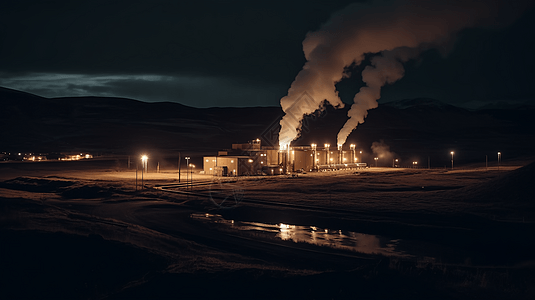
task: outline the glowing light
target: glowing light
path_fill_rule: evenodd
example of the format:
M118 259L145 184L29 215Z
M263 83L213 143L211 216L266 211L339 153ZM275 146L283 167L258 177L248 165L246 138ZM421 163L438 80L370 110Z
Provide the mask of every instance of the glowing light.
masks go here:
M147 155L143 155L141 156L142 164L142 171L148 172L148 157Z
M280 230L280 236L282 240L288 240L292 238L292 230L294 227L295 226L291 225L281 223L279 226Z
M254 161L251 159L249 159L248 162L251 163Z

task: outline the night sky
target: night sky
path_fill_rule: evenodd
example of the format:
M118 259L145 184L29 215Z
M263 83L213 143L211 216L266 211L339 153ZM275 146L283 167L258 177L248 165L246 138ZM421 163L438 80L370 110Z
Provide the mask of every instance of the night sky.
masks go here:
M302 43L308 32L318 30L333 14L356 1L299 1L285 2L205 1L184 4L179 1L150 0L140 1L7 1L0 3L0 86L24 91L47 97L88 96L108 96L125 97L149 102L171 101L197 107L228 106L277 106L305 62ZM384 88L380 103L410 98L429 97L457 105L474 107L502 100L511 102L528 101L534 104L535 94L535 10L533 4L505 25L469 28L458 32L449 51L430 49L405 64L405 78ZM363 84L359 73L363 66L354 66L353 76L337 84L343 102L348 103ZM379 5L389 10L388 0ZM379 15L373 22L382 23ZM518 9L512 1L512 10Z

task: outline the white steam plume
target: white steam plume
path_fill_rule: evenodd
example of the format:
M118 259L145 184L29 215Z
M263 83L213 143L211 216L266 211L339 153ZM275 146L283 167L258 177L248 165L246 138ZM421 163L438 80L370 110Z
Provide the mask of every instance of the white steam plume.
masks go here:
M382 165L389 164L392 160L396 154L390 151L390 147L382 140L378 141L380 142L373 142L371 148L374 154L374 156L378 158L380 164Z
M354 96L354 103L348 113L348 119L338 134L337 141L337 145L343 145L349 135L359 124L363 123L369 109L377 108L378 104L377 100L380 98L381 89L386 83L391 84L404 77L404 69L402 63L418 55L419 51L414 48L401 47L390 51L382 51L380 55L376 56L371 59L371 65L367 66L362 72L362 81L367 84Z
M413 0L392 0L352 4L336 14L316 32L309 32L303 42L303 49L307 61L288 91L288 95L281 99L281 106L286 114L280 122L279 145L285 147L298 137L303 116L321 108L321 103L326 100L336 107L344 107L334 85L345 76L344 68L353 64L360 64L367 53L381 54L363 74L364 79L369 88L363 88L355 98L355 102L348 114L350 119L338 137L338 144L344 144L348 134L359 124L363 122L368 109L378 106L376 101L380 96L380 88L386 83L393 83L404 75L401 63L419 54L420 51L434 47L444 50L450 48L452 37L463 28L482 25L497 25L507 23L513 20L533 2L528 0L512 1L455 0L445 1Z

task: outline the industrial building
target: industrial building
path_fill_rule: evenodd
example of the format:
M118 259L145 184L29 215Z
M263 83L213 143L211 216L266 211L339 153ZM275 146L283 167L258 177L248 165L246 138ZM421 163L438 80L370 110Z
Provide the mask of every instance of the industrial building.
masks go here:
M332 149L329 144L324 144L323 148L318 147L315 143L309 146L297 146L282 150L277 147L273 147L261 146L261 141L258 139L245 144L232 144L232 149L219 151L217 156L208 156L203 158L203 169L205 174L220 176L274 175L289 174L294 172L317 171L332 169L359 168L366 167L365 163L360 162L354 145L351 145L349 150L344 150L340 145L338 148Z

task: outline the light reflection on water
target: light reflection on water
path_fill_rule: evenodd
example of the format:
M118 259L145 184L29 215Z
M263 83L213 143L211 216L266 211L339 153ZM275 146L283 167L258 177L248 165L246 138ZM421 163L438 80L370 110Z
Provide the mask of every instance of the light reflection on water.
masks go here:
M392 239L380 236L348 231L327 229L314 226L304 226L285 224L270 224L255 222L244 222L224 219L220 214L205 214L191 214L191 218L205 222L213 223L217 223L232 229L242 231L259 231L267 233L273 233L275 237L284 240L290 240L294 242L302 242L320 246L353 251L368 254L380 254L388 256L405 257L413 257L396 248L400 240L396 239Z

